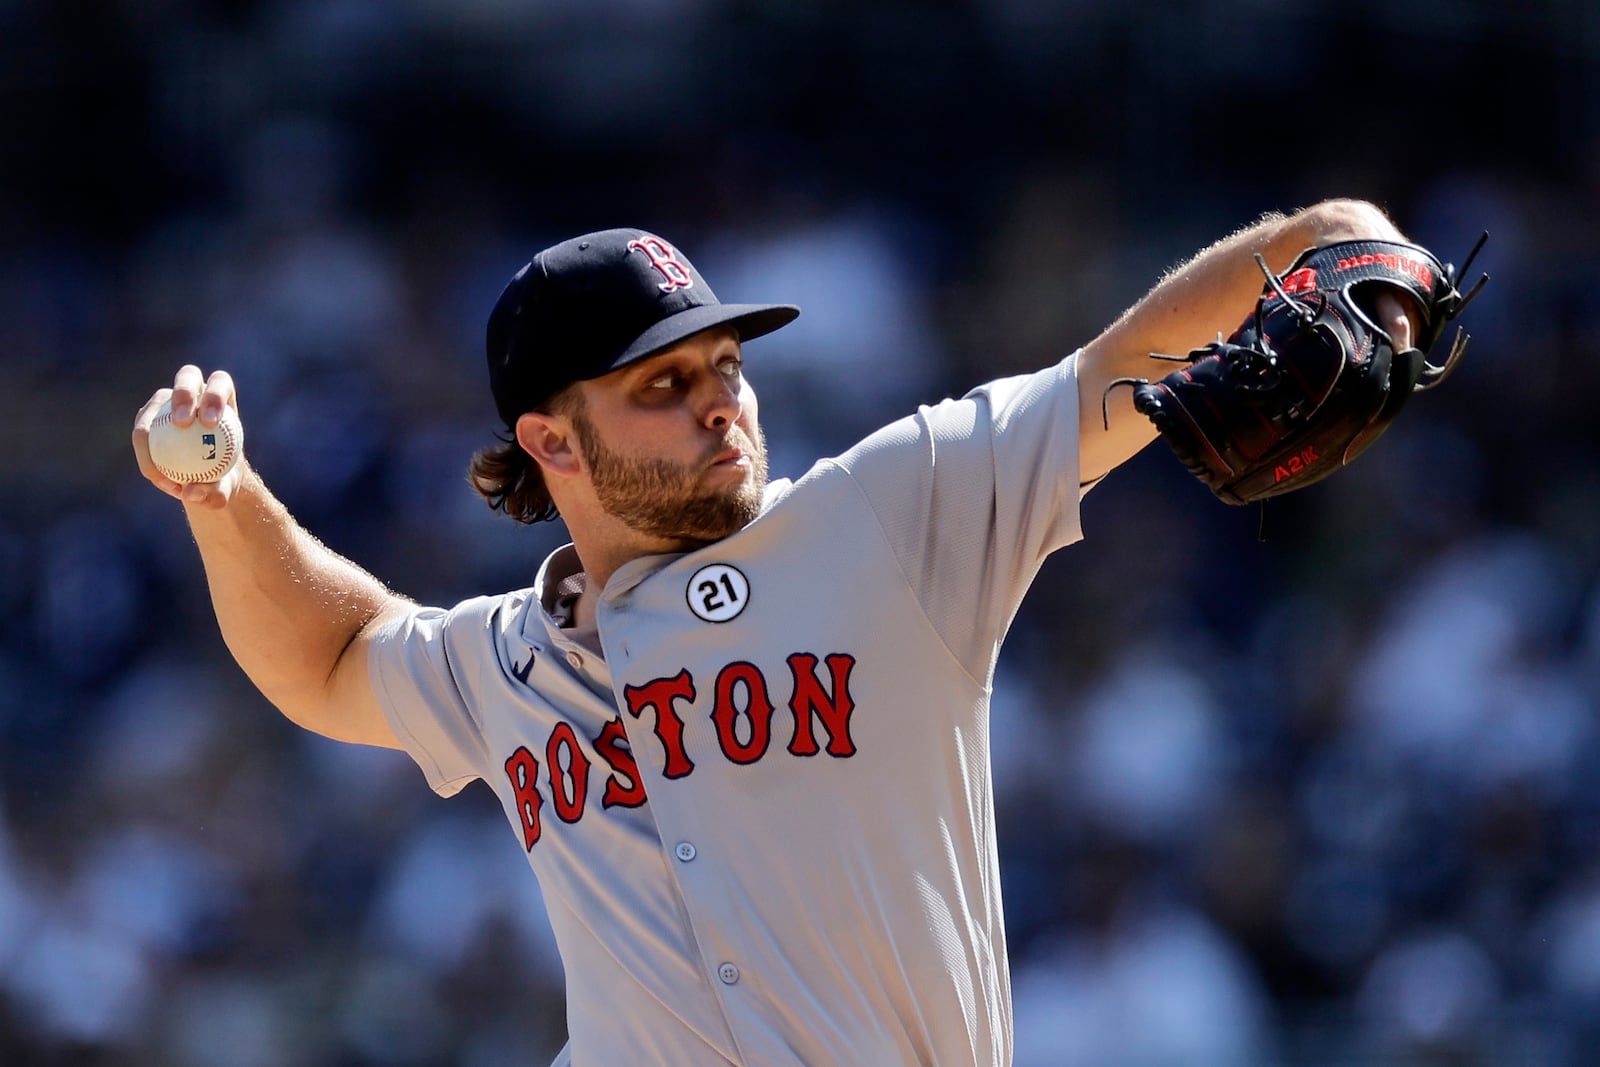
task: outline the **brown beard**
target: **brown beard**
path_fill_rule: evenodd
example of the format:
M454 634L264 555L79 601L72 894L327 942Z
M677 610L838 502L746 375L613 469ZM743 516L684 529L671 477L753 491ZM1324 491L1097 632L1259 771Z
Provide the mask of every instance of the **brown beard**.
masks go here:
M592 483L598 500L608 512L638 532L665 539L703 543L719 540L743 528L758 515L769 475L764 436L758 425L750 437L732 429L703 462L682 465L662 458L627 458L605 446L583 410L570 413L578 439L589 462ZM713 457L730 447L742 447L751 460L753 476L736 487L719 490L702 490L697 483Z

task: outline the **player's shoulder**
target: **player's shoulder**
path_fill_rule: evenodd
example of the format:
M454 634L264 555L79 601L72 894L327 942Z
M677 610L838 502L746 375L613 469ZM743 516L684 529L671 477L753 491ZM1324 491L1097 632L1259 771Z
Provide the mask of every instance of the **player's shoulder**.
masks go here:
M793 480L785 477L773 479L767 483L763 491L762 510L767 510L782 503L794 490L795 484Z
M384 628L386 637L420 632L461 634L473 630L489 631L515 629L526 612L528 604L537 602L530 587L501 593L478 595L463 599L450 606L413 605L390 620Z

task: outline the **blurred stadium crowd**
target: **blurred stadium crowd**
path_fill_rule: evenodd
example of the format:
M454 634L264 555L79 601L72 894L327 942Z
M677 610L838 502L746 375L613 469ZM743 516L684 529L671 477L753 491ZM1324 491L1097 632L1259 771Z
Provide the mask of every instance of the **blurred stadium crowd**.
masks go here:
M1055 360L1099 330L1177 260L1258 214L1340 194L1372 198L1447 260L1492 231L1479 265L1495 277L1465 318L1474 341L1463 367L1342 476L1257 513L1218 505L1157 444L1086 498L1086 542L1052 559L1009 638L995 697L996 782L1021 1067L1573 1067L1600 1062L1600 484L1584 374L1599 360L1600 12L1585 0L1324 5L1026 0L861 3L711 0L0 0L0 821L0 1064L362 1067L543 1065L564 1040L561 981L534 883L486 788L439 801L406 756L329 743L285 723L250 687L221 646L180 508L139 480L126 441L132 412L186 360L235 374L253 462L311 531L409 596L441 603L524 584L562 532L496 520L462 482L466 458L495 429L481 364L481 323L505 279L539 247L590 228L639 224L678 242L726 299L796 301L806 314L748 351L778 475L793 475L915 404Z

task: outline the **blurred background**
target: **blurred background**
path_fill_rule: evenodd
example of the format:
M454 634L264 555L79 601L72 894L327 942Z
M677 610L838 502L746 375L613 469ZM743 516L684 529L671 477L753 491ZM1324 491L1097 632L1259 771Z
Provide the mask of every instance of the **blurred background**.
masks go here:
M496 428L482 366L482 323L504 281L541 246L601 226L646 226L683 247L724 299L797 301L806 315L748 351L778 474L791 476L916 404L1055 361L1094 335L1177 261L1259 215L1345 194L1378 201L1412 237L1458 263L1483 229L1493 235L1475 267L1494 279L1465 316L1475 341L1461 369L1343 475L1257 512L1219 505L1157 444L1095 490L1083 505L1087 542L1051 559L1009 639L995 696L996 785L1021 1067L1575 1067L1600 1062L1600 482L1583 374L1599 360L1600 6L1589 1L951 0L924 3L814 0L0 0L0 832L0 1064L358 1067L543 1065L564 1040L562 987L535 883L487 788L441 801L405 755L330 743L282 721L244 680L219 639L181 509L137 476L127 441L133 411L188 360L237 378L253 462L309 529L401 591L435 604L524 585L563 532L496 519L463 482L465 462Z

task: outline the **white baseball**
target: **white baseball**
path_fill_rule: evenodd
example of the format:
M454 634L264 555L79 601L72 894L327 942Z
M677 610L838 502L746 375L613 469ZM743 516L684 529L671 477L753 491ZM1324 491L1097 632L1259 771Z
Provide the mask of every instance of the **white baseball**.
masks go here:
M230 406L224 406L221 419L215 427L204 426L198 417L187 427L176 427L171 420L171 400L162 405L150 427L148 443L152 463L164 476L179 484L218 482L235 464L242 451L243 429L236 411Z

